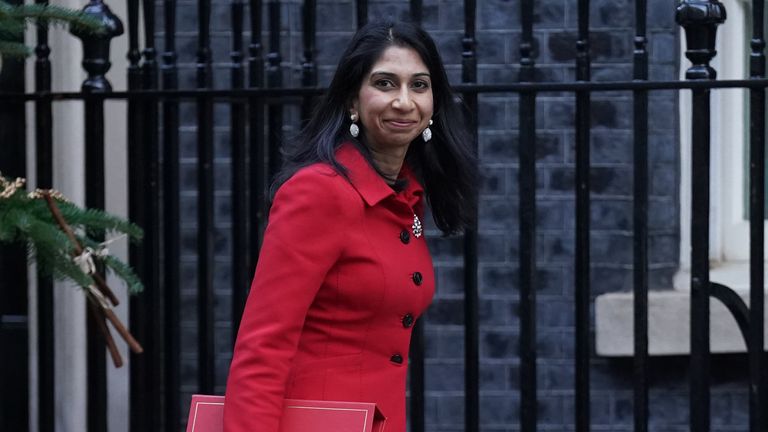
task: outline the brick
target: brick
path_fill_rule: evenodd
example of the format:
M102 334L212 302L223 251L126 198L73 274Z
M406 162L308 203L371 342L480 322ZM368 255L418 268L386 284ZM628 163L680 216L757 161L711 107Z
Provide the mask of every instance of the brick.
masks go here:
M502 0L488 0L478 3L477 14L477 25L478 29L487 30L506 30L512 28L520 28L520 8L511 2Z
M632 176L628 167L592 167L590 178L590 186L591 192L595 195L613 195L628 196L632 194Z
M430 307L427 311L426 315L429 322L435 324L439 324L462 325L464 322L463 300L447 299L435 299Z
M481 363L479 370L479 386L481 392L488 391L500 391L509 390L508 383L509 382L508 375L509 367L503 364L487 363Z
M441 237L432 237L429 241L430 250L435 261L461 261L462 253L462 243L460 238L456 237L447 238Z
M549 397L545 396L539 398L537 406L537 415L540 422L553 426L562 425L566 420L564 413L563 398L555 395Z
M431 362L425 366L425 387L426 391L456 391L464 389L464 368L463 364L449 363L451 364Z
M624 231L631 230L633 226L633 205L631 201L599 200L593 200L591 203L591 222L593 230L622 230Z
M482 266L479 271L479 280L480 292L482 295L495 294L506 294L511 295L513 291L517 291L518 277L518 270L509 266Z
M667 32L671 29L675 29L676 25L674 21L674 11L675 5L670 3L665 0L650 0L648 3L648 11L647 16L649 28L654 29L663 29L663 31Z
M537 304L537 328L544 329L562 328L573 327L575 323L575 308L572 300L558 300L545 297L539 297Z
M464 421L464 401L463 397L457 396L438 396L438 417L440 421L437 426L444 426L439 429L445 431L445 427L450 425L457 426L463 429Z
M648 422L650 427L686 426L689 422L689 411L683 408L687 406L688 401L687 395L683 394L667 394L663 397L649 397L649 415Z
M484 65L495 64L503 64L509 62L507 55L509 51L507 47L512 44L511 35L508 33L504 33L483 31L479 31L476 36L477 42L477 57Z
M561 201L550 200L546 201L542 200L537 203L536 211L537 221L536 225L538 230L563 230L566 216L565 209Z
M678 108L676 102L672 101L656 101L653 106L653 108L649 110L649 129L655 131L666 130L671 131L676 130L677 125L675 120L677 117L676 111Z
M355 8L350 3L334 2L318 2L316 12L316 22L318 33L333 31L350 31L356 18ZM325 36L322 40L324 45L326 41Z
M509 131L495 131L491 133L484 130L480 130L479 135L479 143L480 155L482 159L487 162L500 163L510 163L517 160L518 156L518 150L519 139L516 133Z
M509 261L509 256L505 253L508 249L508 243L505 236L498 235L498 233L481 233L478 237L478 257L480 261L488 263L503 263Z
M649 246L651 263L674 263L678 260L679 238L677 235L651 236Z
M479 321L480 325L504 325L509 323L510 316L508 312L510 308L510 301L505 299L480 299L478 307Z
M440 344L439 351L440 358L447 359L463 359L465 352L465 345L464 332L462 331L450 329L443 329L440 334L439 343Z
M609 263L614 264L632 264L632 236L624 234L606 234L600 233L591 235L591 262L597 264L605 264Z
M575 382L573 364L567 364L560 362L542 363L537 368L537 376L538 386L542 391L559 390L572 390Z
M622 81L628 81L633 79L633 70L631 66L627 65L608 65L604 66L595 66L591 71L591 75L592 81L599 82ZM621 92L601 92L600 95L605 95L612 94L610 95L622 94Z
M670 196L675 196L679 188L678 181L678 174L670 164L661 164L659 165L655 165L650 168L650 183L649 187L651 194L655 195Z
M537 246L537 252L538 262L552 264L571 264L574 250L574 242L573 238L569 236L543 234L538 237Z
M507 358L514 358L518 357L518 345L519 335L510 331L494 330L488 330L486 331L481 331L480 338L480 355L483 357L498 359Z
M633 2L626 0L598 0L590 4L590 27L595 29L606 28L632 28L634 24L635 9Z
M542 0L534 3L534 25L536 29L547 28L562 28L565 24L565 2L562 0Z
M482 423L490 425L508 424L516 421L519 417L519 403L509 397L501 396L488 396L480 396L480 416Z
M454 294L460 294L464 292L464 274L463 267L455 266L441 265L436 270L436 295L437 297Z
M480 200L479 211L479 221L478 225L480 230L509 230L513 229L513 217L518 213L516 200L484 198Z
M591 101L590 112L591 123L592 127L598 130L601 128L608 128L612 130L619 129L627 129L631 128L632 110L631 104L626 100L617 99L603 100L596 99Z
M489 196L490 195L503 195L507 193L508 174L508 170L503 168L485 168L481 170L481 180L480 191L481 195Z
M370 2L369 7L368 16L371 21L376 20L395 20L404 21L411 20L407 2Z

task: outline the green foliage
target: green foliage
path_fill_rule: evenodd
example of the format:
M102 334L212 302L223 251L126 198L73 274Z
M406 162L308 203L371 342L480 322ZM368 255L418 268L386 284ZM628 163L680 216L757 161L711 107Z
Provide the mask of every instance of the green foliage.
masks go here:
M0 243L22 243L27 245L29 257L37 262L39 269L57 279L69 279L84 287L95 284L91 276L84 272L73 260L76 247L58 225L44 199L37 193L28 194L23 187L15 187L13 182L0 176ZM136 225L102 211L90 209L82 209L60 197L55 202L62 216L73 231L81 245L99 252L104 246L94 237L102 233L123 234L133 241L140 241L144 232ZM94 261L124 281L132 294L143 290L143 284L129 266L113 256L93 256ZM16 186L21 186L17 180Z
M22 57L31 54L32 50L21 42L27 24L72 26L96 33L103 31L104 26L99 20L82 12L54 5L40 4L31 4L13 5L0 0L0 57L7 56Z

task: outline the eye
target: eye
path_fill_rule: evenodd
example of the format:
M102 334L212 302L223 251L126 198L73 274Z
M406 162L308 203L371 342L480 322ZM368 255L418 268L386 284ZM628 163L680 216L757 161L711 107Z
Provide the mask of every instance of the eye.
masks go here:
M413 88L417 90L426 90L430 88L430 83L426 81L422 80L416 80L412 85Z
M395 85L391 80L387 79L379 79L374 82L375 87L386 88L391 88L395 87Z

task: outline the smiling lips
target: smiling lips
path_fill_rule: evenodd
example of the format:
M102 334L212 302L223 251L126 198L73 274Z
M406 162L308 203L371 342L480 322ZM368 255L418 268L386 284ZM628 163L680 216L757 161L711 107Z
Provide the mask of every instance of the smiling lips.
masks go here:
M386 120L386 122L395 128L404 129L410 128L411 127L417 123L418 122L414 120L400 119L392 119L390 120Z

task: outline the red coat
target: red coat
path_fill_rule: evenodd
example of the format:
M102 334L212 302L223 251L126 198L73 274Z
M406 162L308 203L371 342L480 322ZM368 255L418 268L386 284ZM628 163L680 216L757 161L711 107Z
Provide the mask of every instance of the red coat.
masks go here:
M237 338L227 384L224 418L226 432L278 432L283 398L376 402L387 419L387 432L405 432L405 389L409 344L414 321L430 303L434 292L434 277L431 259L424 236L416 237L413 231L414 215L423 216L422 188L405 166L400 174L409 180L403 192L395 193L372 168L352 144L344 144L337 152L337 158L347 168L351 183L324 164L316 164L300 170L278 190L273 203L258 264Z

